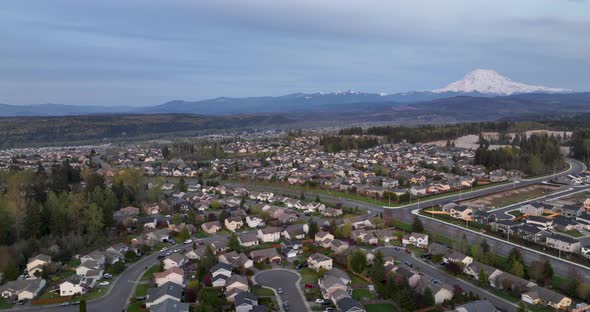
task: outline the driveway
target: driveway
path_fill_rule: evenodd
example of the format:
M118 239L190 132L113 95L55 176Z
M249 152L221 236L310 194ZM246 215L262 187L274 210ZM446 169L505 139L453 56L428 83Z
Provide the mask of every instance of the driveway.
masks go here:
M283 289L283 294L279 296L278 301L281 306L281 311L283 311L282 303L288 301L291 312L304 312L311 311L299 285L300 275L294 271L283 269L272 269L270 270L262 271L254 276L254 282L257 284L274 289L277 295L279 287Z

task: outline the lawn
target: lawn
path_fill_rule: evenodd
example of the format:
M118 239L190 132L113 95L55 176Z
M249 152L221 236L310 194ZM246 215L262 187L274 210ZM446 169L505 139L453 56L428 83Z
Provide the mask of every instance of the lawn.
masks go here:
M571 230L569 231L558 231L560 232L568 235L574 237L580 237L585 236L582 233L576 230Z
M0 298L0 310L3 309L8 309L12 307L12 305L4 299Z
M141 301L139 301L129 305L127 309L128 312L138 312L147 311L146 309L142 308L143 302Z
M76 274L76 272L72 270L65 270L67 271L62 271L52 277L51 278L52 281L57 282L63 281L67 278L75 274Z
M352 298L356 300L360 301L365 298L368 299L372 299L376 298L375 294L370 291L371 290L365 289L354 289L352 293Z
M147 294L148 285L146 284L138 284L135 291L135 296L146 296Z
M259 296L271 297L275 296L274 292L270 289L261 287L254 287L252 292L253 292L254 295Z
M152 278L153 273L155 273L159 271L160 267L160 265L158 264L149 268L143 275L141 279L142 280L144 281L149 280Z
M388 304L387 303L383 304L371 304L365 305L365 308L367 312L388 312L395 311L395 310L392 304Z
M508 212L509 214L514 216L515 217L519 217L523 215L523 213L517 210L513 210L513 211Z
M349 276L351 279L351 285L360 286L366 286L369 284L368 282L353 274L349 274Z
M306 267L307 268L303 268L297 272L301 273L300 274L302 278L301 279L301 283L306 284L310 283L312 284L317 283L317 273L312 270Z

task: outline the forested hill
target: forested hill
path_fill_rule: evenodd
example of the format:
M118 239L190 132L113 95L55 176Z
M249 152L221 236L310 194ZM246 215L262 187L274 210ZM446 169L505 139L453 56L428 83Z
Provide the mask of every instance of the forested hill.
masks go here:
M0 148L41 144L48 145L52 144L97 142L104 139L141 138L157 138L164 135L179 134L193 135L211 130L226 129L261 128L288 124L294 121L279 115L245 115L223 116L210 116L179 114L161 114L157 115L98 115L54 117L14 117L0 118Z

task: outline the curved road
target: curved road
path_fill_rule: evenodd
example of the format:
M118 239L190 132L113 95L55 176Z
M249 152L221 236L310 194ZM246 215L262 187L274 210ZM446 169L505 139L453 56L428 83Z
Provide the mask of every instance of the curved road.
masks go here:
M110 287L105 295L99 298L87 302L87 311L91 312L114 311L123 311L134 291L137 280L141 278L146 269L158 263L157 256L164 253L158 252L147 256L132 264L122 273L112 281ZM65 306L59 305L47 305L43 306L23 306L3 311L44 311L75 312L79 311L79 305L73 305ZM186 246L185 244L168 247L171 249Z
M254 277L254 282L259 285L265 286L273 289L278 297L278 301L281 306L281 311L283 311L283 302L287 301L290 309L289 311L296 312L305 312L310 311L299 284L301 278L298 272L285 269L273 269L269 270L266 270L256 274ZM278 296L278 288L283 288L283 294Z

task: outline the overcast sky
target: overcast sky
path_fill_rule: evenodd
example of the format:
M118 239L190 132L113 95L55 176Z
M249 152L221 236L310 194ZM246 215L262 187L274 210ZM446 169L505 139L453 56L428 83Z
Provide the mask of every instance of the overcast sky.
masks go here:
M588 91L590 87L590 1L578 0L467 0L463 1L419 0L167 0L104 0L88 1L72 0L30 1L3 1L0 14L0 103L19 104L57 103L87 105L155 105L174 99L194 100L222 96L280 95L289 93L346 90L389 93L439 88L477 68L489 68L523 83Z

